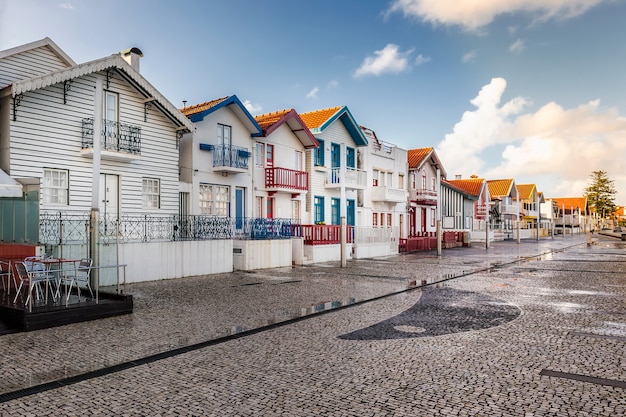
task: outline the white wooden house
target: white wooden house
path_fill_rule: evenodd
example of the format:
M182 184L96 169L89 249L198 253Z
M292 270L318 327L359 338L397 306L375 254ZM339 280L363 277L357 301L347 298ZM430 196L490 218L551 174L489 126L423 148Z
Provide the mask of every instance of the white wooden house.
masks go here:
M347 226L358 226L360 221L357 217L357 207L358 191L367 188L367 176L363 166L363 161L358 157L358 153L369 144L367 140L354 118L346 106L341 106L299 114L318 141L319 147L306 151L306 170L309 174L310 187L306 197L306 222L310 225L340 225L341 217L345 217ZM305 246L305 262L320 262L341 259L341 251L334 245ZM352 251L351 244L347 250Z
M363 162L363 166L369 180L368 187L358 191L357 212L358 226L355 232L355 247L354 254L356 258L375 256L384 256L393 254L398 252L399 239L404 238L408 235L407 208L408 199L407 180L408 169L407 151L390 143L380 140L372 129L361 126L363 132L368 141L368 146L359 149L359 157Z
M274 218L289 218L296 224L301 224L305 216L305 206L306 198L309 188L309 174L305 169L305 150L318 148L319 144L302 119L294 109L289 109L256 116L255 119L262 129L262 136L254 138L254 198L253 217Z
M12 230L3 229L3 241L25 240L43 244L57 256L96 256L101 265L127 264L126 278L128 282L178 277L223 271L222 265L207 261L207 253L224 258L223 250L214 240L190 241L179 235L180 217L178 146L182 133L193 131L194 125L139 73L140 50L135 48L82 64L76 64L48 38L0 52L0 167L23 187L23 196L2 199L3 225L9 224L10 207L26 206L25 215L12 215ZM92 210L99 212L98 254L90 253L85 230ZM117 277L101 273L101 285L112 284ZM16 230L33 229L36 236L19 234Z

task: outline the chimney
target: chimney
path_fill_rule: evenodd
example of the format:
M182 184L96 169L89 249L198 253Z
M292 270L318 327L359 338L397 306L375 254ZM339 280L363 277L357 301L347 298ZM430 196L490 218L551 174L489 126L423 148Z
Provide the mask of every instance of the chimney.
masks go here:
M462 179L462 175L460 174L456 174L455 177L456 180L460 180Z
M122 51L121 50L120 54L124 60L128 63L138 72L140 72L140 58L144 56L142 52L138 47L133 47Z

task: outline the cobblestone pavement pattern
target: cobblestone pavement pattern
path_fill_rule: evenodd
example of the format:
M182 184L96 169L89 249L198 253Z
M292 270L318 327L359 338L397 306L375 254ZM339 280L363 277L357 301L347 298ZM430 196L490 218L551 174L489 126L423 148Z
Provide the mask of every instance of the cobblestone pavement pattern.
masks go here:
M338 306L350 306L143 365L0 403L1 416L494 416L626 416L626 249L615 241L600 239L588 248L582 235L532 241L495 243L488 251L481 247L446 249L440 258L430 253L407 254L385 259L350 261L345 269L332 264L228 274L129 285L128 292L135 295L135 312L131 315L0 337L1 361L0 394L51 381ZM586 382L541 374L543 369L601 379ZM393 292L397 294L364 303L357 302ZM403 291L425 282L425 287Z

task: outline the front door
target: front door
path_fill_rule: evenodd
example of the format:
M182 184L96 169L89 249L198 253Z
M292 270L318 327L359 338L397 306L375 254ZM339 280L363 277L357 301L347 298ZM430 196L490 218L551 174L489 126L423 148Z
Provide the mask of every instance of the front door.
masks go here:
M110 174L100 174L100 201L99 205L100 217L103 222L105 229L105 235L114 232L107 230L109 225L114 223L118 218L119 214L119 176Z
M335 143L331 143L331 157L332 179L332 183L337 184L340 182L339 177L339 169L341 166L340 149L340 145Z
M425 208L421 208L421 232L425 233L426 232L427 218L427 209Z
M235 190L235 220L237 229L242 229L245 216L245 189L238 186Z
M352 226L356 225L355 224L355 201L356 200L348 199L346 203L347 203L346 210L346 224Z

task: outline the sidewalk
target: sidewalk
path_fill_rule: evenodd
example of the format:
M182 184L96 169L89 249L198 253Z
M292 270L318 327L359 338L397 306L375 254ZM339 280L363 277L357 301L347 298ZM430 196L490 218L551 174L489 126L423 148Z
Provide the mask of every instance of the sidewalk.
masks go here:
M341 307L457 277L579 245L585 246L586 238L584 234L535 240L496 242L488 249L478 245L444 250L440 258L433 252L408 253L382 259L348 261L348 268L341 268L339 263L213 275L127 285L127 292L133 295L135 303L134 314L25 333L10 334L0 337L0 347L4 353L0 362L3 373L0 379L0 394L70 377L156 354Z

